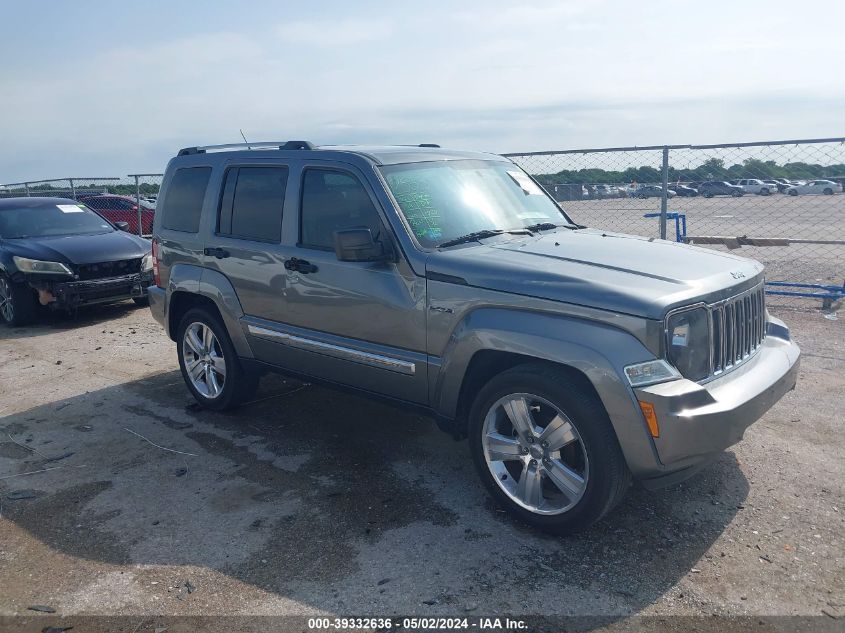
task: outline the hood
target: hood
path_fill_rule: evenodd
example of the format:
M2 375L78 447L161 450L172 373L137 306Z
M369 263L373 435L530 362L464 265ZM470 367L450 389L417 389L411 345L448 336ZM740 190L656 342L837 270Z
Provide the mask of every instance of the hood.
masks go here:
M109 233L63 236L33 237L4 241L4 247L14 255L41 260L75 264L87 264L141 257L152 250L148 241L123 231L114 231Z
M427 272L462 278L471 286L581 305L661 320L667 310L699 301L714 302L731 296L762 281L763 266L756 261L680 243L588 229L576 230L561 229L553 233L521 239L494 238L483 244L432 253L427 264Z

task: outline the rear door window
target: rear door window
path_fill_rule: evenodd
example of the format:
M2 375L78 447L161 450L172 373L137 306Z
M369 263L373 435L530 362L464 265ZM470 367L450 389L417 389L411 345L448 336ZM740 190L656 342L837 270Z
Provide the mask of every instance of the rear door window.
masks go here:
M162 225L164 229L193 233L198 232L204 197L211 173L211 167L177 168L168 187L161 212L163 214Z
M233 167L228 170L221 199L217 230L217 234L244 239L273 242L280 242L284 203L289 170L283 166L271 167Z

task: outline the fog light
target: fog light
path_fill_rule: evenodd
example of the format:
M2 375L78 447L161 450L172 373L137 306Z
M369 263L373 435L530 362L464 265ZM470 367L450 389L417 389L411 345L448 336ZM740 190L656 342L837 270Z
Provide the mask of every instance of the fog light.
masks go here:
M651 435L656 438L659 437L659 428L654 406L653 404L646 402L639 402L640 407L647 423Z

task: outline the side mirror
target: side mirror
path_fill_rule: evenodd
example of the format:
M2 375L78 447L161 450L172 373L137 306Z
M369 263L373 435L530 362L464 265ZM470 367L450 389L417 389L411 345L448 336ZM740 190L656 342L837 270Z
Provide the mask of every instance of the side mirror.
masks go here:
M334 231L334 239L336 256L339 261L359 262L376 261L383 261L388 259L383 243L374 239L370 228L353 228Z
M125 221L117 221L113 224L117 227L116 228L122 231L128 231L129 229L129 223Z

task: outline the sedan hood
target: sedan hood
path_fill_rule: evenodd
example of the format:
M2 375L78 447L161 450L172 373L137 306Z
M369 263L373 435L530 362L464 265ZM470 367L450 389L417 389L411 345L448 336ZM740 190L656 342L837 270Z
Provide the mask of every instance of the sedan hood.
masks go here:
M763 266L758 262L728 254L674 242L600 231L592 229L572 230L563 229L550 234L520 239L495 238L483 244L432 253L426 272L462 279L472 286L586 306L661 320L669 309L700 301L711 302L727 298L762 281Z
M5 247L14 255L47 261L54 261L73 264L86 264L137 258L149 253L152 247L148 241L123 231L114 231L109 233L65 236L34 237L4 241Z

